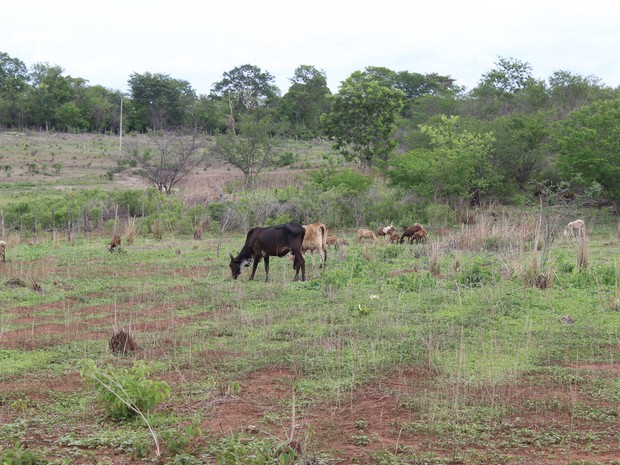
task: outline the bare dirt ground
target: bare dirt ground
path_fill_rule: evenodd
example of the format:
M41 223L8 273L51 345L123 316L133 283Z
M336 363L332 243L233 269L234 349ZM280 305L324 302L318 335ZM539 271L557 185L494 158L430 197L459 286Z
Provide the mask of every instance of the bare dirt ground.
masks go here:
M375 455L378 451L406 452L429 457L428 463L530 464L559 465L571 463L616 463L620 457L619 426L576 419L567 407L587 400L588 405L609 406L581 392L576 384L561 386L546 383L544 379L533 377L528 383L499 387L493 392L472 389L459 400L449 387L439 385L433 371L416 367L394 371L359 389L328 402L312 402L294 418L291 411L286 422L267 424L259 422L268 412L282 412L282 405L291 399L296 373L289 368L272 366L251 373L241 381L237 392L222 390L208 400L196 401L190 397L171 400L158 409L190 414L200 412L203 418L201 428L209 435L203 439L243 432L256 436L265 435L298 440L310 460L317 451L327 452L333 458L329 462L343 465L379 463ZM34 349L82 338L107 340L115 314L121 319L128 314L131 303L125 302L113 308L103 305L86 306L80 309L80 323L50 324L47 317L37 315L60 304L44 304L37 308L14 308L14 312L21 315L17 320L28 324L28 328L1 333L0 349ZM495 423L489 423L477 442L455 431L443 431L439 420L435 423L420 414L428 409L415 399L453 398L460 403L465 397L503 406L510 412ZM36 411L45 409L58 393L79 393L86 389L78 373L71 373L56 377L45 377L35 374L14 377L0 383L0 393L15 393ZM199 318L211 318L211 312L184 318L170 318L164 305L139 315L132 313L132 318L143 320L133 325L136 330L168 331ZM43 434L35 428L27 432L25 444L34 449L49 447L70 431L68 426L56 425ZM616 379L620 374L620 363L578 365L568 367L586 378L590 372ZM190 382L195 375L189 368L180 368L162 378L174 389L177 384ZM220 351L205 351L196 355L203 363L216 363L225 358L244 357L243 353ZM94 455L113 459L113 463L143 463L112 449L94 449ZM9 424L27 413L0 407L0 424ZM82 427L85 433L97 428L93 412L85 412ZM536 431L549 431L550 427L569 440L537 437ZM587 436L598 437L596 450L589 450ZM162 355L153 349L142 354L148 360ZM463 418L456 422L466 429L469 419Z

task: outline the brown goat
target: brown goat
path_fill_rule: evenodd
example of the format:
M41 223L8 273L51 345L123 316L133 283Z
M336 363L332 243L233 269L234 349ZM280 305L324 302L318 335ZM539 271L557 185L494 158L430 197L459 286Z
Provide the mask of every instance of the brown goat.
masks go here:
M328 235L326 238L326 246L328 247L331 245L333 245L337 251L339 248L338 237L335 235Z
M389 242L392 243L398 243L400 239L400 237L399 235L395 233L391 233Z
M115 249L120 251L121 240L120 236L116 235L115 235L111 242L108 245L108 249L110 253L113 253Z
M424 229L422 229L416 232L415 232L411 238L411 240L416 242L417 243L421 242L425 242L428 236L428 232Z
M391 223L389 226L385 226L378 229L376 233L377 236L381 236L386 237L384 236L390 237L395 231L395 229Z
M377 236L376 235L373 231L366 229L359 229L358 232L358 242L361 242L362 238L365 238L373 242L377 240Z
M421 224L415 223L412 227L406 228L402 235L400 239L401 245L407 237L408 243L412 244L415 239L417 243L420 241L419 237L426 237L426 232ZM425 231L416 237L413 236L420 231Z

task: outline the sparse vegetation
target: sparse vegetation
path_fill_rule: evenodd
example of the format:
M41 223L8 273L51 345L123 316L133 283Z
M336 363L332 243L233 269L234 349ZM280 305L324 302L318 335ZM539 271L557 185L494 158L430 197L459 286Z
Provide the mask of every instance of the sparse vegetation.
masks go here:
M241 190L241 176L215 183L208 195L196 189L166 196L153 189L120 189L121 170L111 183L99 175L76 176L68 153L53 143L56 159L66 156L59 176L24 179L15 171L10 185L1 185L0 213L8 245L7 261L0 268L0 455L17 445L52 464L70 458L76 463L142 463L148 459L168 463L290 463L325 464L339 461L394 464L440 463L485 464L546 461L565 464L576 458L602 463L617 447L619 395L615 357L620 324L617 220L607 210L562 204L476 207L464 207L459 223L450 204L418 205L378 179L359 175L355 170L318 169L296 186L288 171L256 180L255 191ZM342 241L338 250L330 249L326 267L309 271L307 283L290 283L290 261L273 257L269 283L230 280L227 256L243 244L247 227L287 220L322 220L322 214L331 216L327 225ZM130 398L153 398L144 382L161 379L160 400L140 407L148 424L140 418L104 419L106 404L78 373L84 359L91 359L96 370L139 388ZM355 239L358 226L374 229L388 220L401 228L421 221L430 233L426 243L390 244L386 241L358 244ZM588 225L587 267L577 262L578 238L559 237L568 217L583 217ZM124 328L139 341L139 350L117 352L110 347L110 328ZM123 236L124 254L109 254L105 248L114 230ZM297 163L323 167L318 151L300 151ZM97 142L75 135L82 145L101 155L106 137ZM132 372L136 365L152 370L143 378ZM113 408L124 408L118 397L107 391ZM161 443L158 459L150 428ZM39 142L37 156L44 157L47 149Z

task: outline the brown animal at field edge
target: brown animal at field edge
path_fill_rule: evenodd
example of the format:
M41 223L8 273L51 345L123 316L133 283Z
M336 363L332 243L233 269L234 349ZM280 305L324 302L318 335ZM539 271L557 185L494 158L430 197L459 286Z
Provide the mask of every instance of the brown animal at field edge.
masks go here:
M400 239L401 245L407 237L408 243L412 244L414 240L418 242L426 239L427 233L423 226L419 223L415 223L412 227L406 228L402 235Z
M121 240L120 236L116 235L114 237L108 245L108 249L110 253L112 253L116 250L120 250Z
M376 235L373 231L366 229L359 229L358 232L358 242L362 243L361 242L362 239L365 238L373 242L377 240L377 236Z
M339 248L338 238L337 235L329 235L327 236L326 237L326 246L328 247L333 245L337 251Z

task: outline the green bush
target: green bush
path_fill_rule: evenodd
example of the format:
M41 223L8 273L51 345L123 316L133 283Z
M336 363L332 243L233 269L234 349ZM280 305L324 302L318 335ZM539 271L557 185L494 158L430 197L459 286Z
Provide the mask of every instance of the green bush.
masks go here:
M112 418L121 420L133 417L140 412L145 413L170 396L170 386L164 382L153 381L148 378L150 370L143 361L136 361L132 368L116 368L109 365L105 368L98 368L92 360L86 360L81 370L82 377L93 386L97 393L107 415Z
M466 285L473 287L481 286L485 284L491 284L493 281L493 276L491 272L480 260L476 260L471 265L464 269L459 278L460 283Z

